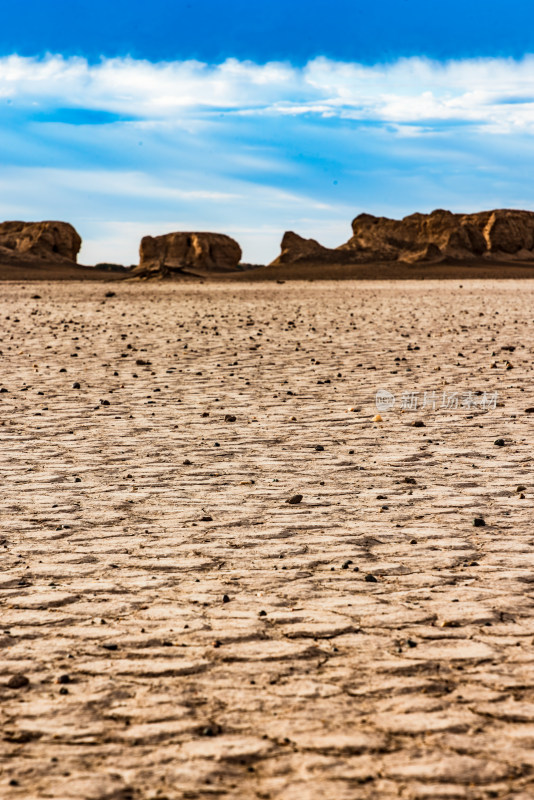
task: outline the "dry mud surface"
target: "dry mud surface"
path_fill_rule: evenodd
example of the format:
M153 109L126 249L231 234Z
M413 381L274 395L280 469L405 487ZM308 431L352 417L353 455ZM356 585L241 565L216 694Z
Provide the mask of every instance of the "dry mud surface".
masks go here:
M532 375L534 288L533 282L456 282L290 283L275 285L3 284L1 309L0 674L0 797L99 800L234 798L301 800L369 798L534 798L533 416ZM436 408L400 409L402 392L436 392ZM395 392L398 404L374 423L376 389ZM441 408L443 392L459 392L459 408ZM498 391L497 408L484 409L482 392Z

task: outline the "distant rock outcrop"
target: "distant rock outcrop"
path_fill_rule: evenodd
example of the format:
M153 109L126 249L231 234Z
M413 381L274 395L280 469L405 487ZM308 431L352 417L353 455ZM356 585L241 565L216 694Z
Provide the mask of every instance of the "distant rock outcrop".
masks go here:
M344 253L337 249L330 249L322 246L315 239L306 239L291 231L289 231L284 234L281 245L281 254L272 264L274 265L288 263L308 262L323 263L343 263L343 261L350 262L351 258L349 253Z
M534 260L534 212L515 210L498 210L467 214L457 214L443 210L436 210L429 214L416 213L399 220L365 214L360 215L352 222L353 235L348 242L335 249L324 248L314 240L305 240L293 233L286 233L283 238L281 255L274 261L274 265L299 262L336 263L404 262L411 263L475 260Z
M185 273L229 271L236 270L243 254L238 243L228 235L213 233L197 233L176 232L154 237L147 236L142 239L140 247L140 263L131 273L143 277L162 277Z
M14 221L0 222L0 259L2 263L30 265L49 264L75 264L82 240L73 226L68 223L56 221L30 222Z

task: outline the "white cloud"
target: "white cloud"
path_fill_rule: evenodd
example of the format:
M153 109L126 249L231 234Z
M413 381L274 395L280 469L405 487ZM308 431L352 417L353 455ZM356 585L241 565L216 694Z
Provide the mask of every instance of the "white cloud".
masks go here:
M78 261L87 264L103 261L129 264L137 262L140 239L146 235L157 235L176 230L220 231L235 237L242 246L245 261L261 263L271 260L277 255L282 234L287 226L315 234L319 227L327 235L331 225L343 233L339 239L348 238L352 208L322 202L313 196L259 183L247 183L238 177L230 179L212 174L208 179L212 189L194 188L195 184L202 186L202 177L195 173L184 175L166 171L161 175L147 174L141 171L97 168L14 167L4 167L0 181L0 219L66 219L74 225L84 240ZM225 185L235 191L218 190Z
M530 131L534 129L534 56L528 56L521 60L493 58L439 62L417 57L399 60L393 63L368 66L355 63L341 63L318 57L301 68L285 63L258 64L230 59L216 66L194 61L154 63L130 59L105 59L93 66L81 58L52 56L42 59L13 56L0 58L0 97L16 106L42 110L54 108L76 108L105 111L149 122L209 117L219 113L247 115L266 114L277 116L309 114L328 117L337 116L357 120L403 124L426 124L425 131L439 126L439 121L462 122L495 132Z
M231 59L217 66L195 62L152 63L130 59L108 59L92 65L83 59L54 56L38 59L9 56L0 59L0 219L69 219L84 238L81 262L110 261L134 263L141 236L176 230L214 230L234 235L243 246L245 261L264 262L276 257L283 232L289 228L333 246L350 237L350 220L360 211L397 216L444 206L458 211L494 207L530 207L534 204L530 178L534 165L531 135L534 129L534 58L469 60L440 63L417 57L373 66L316 59L299 68L288 63L256 64Z

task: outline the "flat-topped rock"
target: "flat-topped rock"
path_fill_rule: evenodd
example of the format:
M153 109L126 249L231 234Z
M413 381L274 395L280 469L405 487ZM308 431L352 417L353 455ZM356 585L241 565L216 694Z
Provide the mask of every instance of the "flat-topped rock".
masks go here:
M140 263L133 271L134 275L146 277L163 277L190 272L204 272L233 271L237 268L242 256L241 248L235 240L225 234L215 233L174 232L155 237L145 236L140 242Z
M49 262L57 264L63 262L76 263L77 258L82 242L81 238L73 226L69 223L58 221L26 222L20 221L7 221L0 224L0 260L10 263L20 261L24 263L37 262Z

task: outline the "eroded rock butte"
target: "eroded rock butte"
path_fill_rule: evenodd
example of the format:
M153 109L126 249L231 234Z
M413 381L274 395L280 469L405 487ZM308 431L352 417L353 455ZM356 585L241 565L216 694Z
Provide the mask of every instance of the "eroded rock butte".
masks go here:
M282 251L272 265L305 262L326 263L367 263L375 261L398 261L411 263L424 262L459 261L480 259L500 261L534 260L534 212L529 211L501 209L470 214L457 214L440 209L428 214L415 213L399 220L365 214L361 214L355 218L352 224L353 235L348 242L336 248L325 248L313 239L305 239L292 232L285 233L282 242Z

